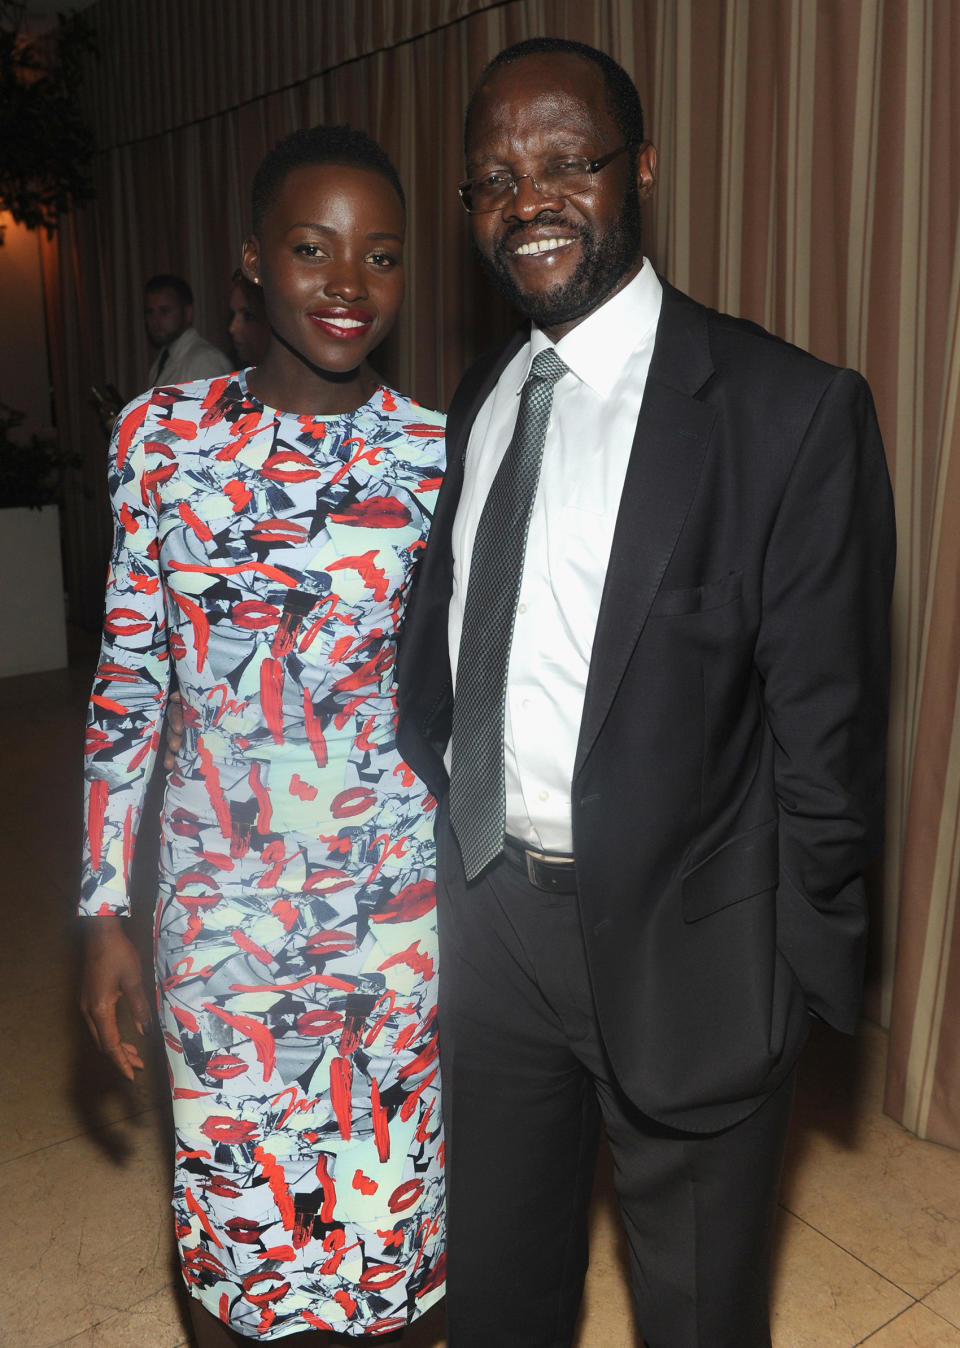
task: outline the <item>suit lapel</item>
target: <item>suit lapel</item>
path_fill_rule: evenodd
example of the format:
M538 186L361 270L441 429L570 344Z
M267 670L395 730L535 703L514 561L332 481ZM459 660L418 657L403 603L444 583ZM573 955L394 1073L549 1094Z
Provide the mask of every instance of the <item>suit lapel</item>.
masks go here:
M574 773L579 772L599 734L674 550L696 490L716 410L693 396L712 373L704 310L664 282L663 306L653 355L620 504L595 635Z

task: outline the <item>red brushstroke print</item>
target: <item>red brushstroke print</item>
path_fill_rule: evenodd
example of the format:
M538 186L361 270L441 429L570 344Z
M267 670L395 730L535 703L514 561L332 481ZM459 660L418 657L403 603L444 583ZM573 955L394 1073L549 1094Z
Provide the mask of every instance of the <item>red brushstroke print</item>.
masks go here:
M351 1095L353 1071L352 1064L348 1058L339 1057L332 1060L330 1064L330 1085L331 1101L338 1124L341 1137L345 1140L349 1140L351 1136L352 1118L352 1099Z
M360 556L348 557L328 563L327 570L331 572L346 569L356 570L360 575L364 583L372 592L375 600L382 601L386 598L388 591L388 580L384 570L376 566L374 559L380 554L376 548Z
M304 726L306 736L318 768L324 768L327 763L328 752L324 734L322 718L316 714L309 689L305 688L303 694Z
M273 1036L268 1027L253 1017L229 1012L211 1002L204 1002L203 1009L221 1019L243 1036L252 1042L263 1071L263 1079L266 1083L274 1071L276 1046Z
M95 779L90 783L87 826L92 870L97 871L101 867L106 805L109 793L108 783L101 779Z
M378 1081L374 1078L371 1082L371 1103L372 1119L375 1141L380 1162L385 1162L389 1159L390 1149L389 1123L387 1113L381 1102L379 1086Z
M284 678L283 664L272 657L265 657L260 668L260 691L262 708L265 722L276 744L282 744L284 740L283 730L282 701Z

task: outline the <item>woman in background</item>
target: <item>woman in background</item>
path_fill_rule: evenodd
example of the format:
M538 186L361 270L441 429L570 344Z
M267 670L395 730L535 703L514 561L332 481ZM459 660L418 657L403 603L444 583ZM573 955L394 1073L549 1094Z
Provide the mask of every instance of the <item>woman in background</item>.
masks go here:
M237 268L232 275L229 299L230 320L228 330L240 368L258 366L266 354L270 333L264 304L262 288L256 285L245 276L241 268Z
M411 570L422 548L443 464L443 419L380 383L366 359L391 328L403 297L404 199L395 171L379 145L349 128L319 127L287 137L266 157L253 182L253 232L243 245L243 275L263 292L271 339L252 371L153 391L127 407L114 433L110 477L116 524L102 652L92 697L87 738L87 850L81 904L87 938L82 1004L95 1039L128 1078L143 1064L138 1048L120 1039L115 1006L125 994L141 1032L151 1017L136 953L124 929L131 854L174 663L184 706L186 733L166 793L155 943L158 1004L172 1082L176 1143L174 1202L177 1238L198 1341L204 1348L251 1339L320 1343L327 1332L390 1337L440 1297L443 1287L443 1184L435 999L433 800L396 751L394 655Z

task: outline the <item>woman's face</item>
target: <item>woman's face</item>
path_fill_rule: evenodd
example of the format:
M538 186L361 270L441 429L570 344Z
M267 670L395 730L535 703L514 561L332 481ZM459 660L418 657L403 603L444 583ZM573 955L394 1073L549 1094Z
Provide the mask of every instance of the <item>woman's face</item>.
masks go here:
M378 173L360 168L328 164L299 166L288 173L277 198L264 217L260 236L249 236L243 248L244 273L262 283L268 322L283 347L316 370L343 375L357 368L390 331L404 296L403 246L405 231L404 211L392 185Z
M269 329L263 316L251 308L247 295L241 285L233 285L229 296L230 320L228 329L240 366L257 366L264 356L269 338Z

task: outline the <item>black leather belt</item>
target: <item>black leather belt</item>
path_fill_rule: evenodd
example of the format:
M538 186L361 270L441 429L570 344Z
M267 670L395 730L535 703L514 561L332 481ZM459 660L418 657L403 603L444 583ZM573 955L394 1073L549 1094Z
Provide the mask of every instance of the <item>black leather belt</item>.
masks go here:
M504 842L504 858L510 865L526 874L528 880L534 887L548 892L566 894L574 893L577 889L576 867L574 857L541 852L526 847L516 840L508 837Z

